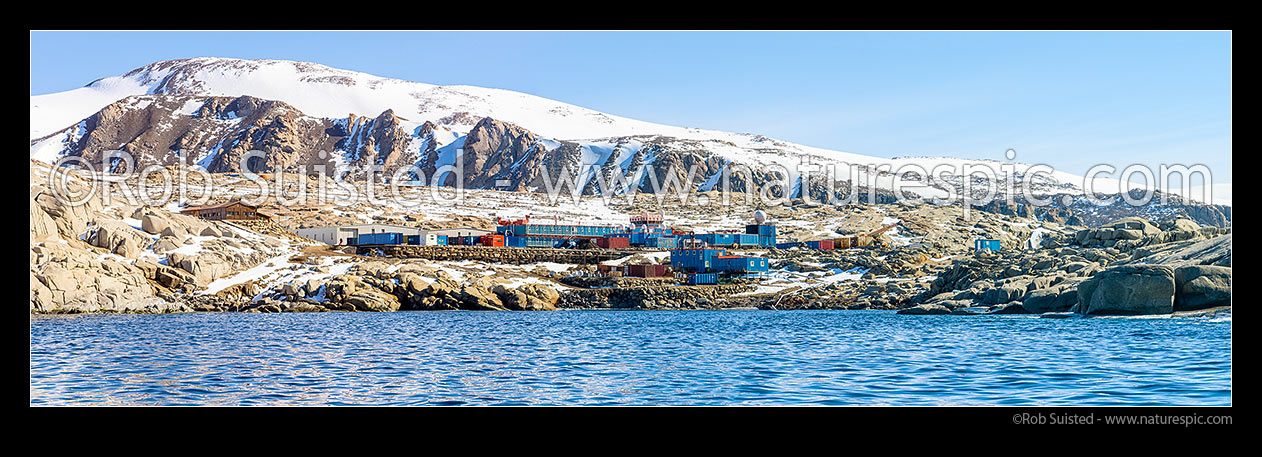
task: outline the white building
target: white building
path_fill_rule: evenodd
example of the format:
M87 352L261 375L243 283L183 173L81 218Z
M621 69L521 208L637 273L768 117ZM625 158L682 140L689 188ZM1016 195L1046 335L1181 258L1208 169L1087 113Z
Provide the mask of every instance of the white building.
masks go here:
M480 236L492 233L492 231L478 229L467 227L457 227L459 228L443 229L438 229L422 230L422 233L429 235L430 234L437 236L440 235L449 237L470 236Z
M402 233L405 237L415 235L421 235L421 244L428 245L437 245L439 235L451 237L466 236L479 236L491 233L490 231L464 227L449 229L422 230L418 228L391 224L371 223L373 224L364 224L297 229L295 233L305 238L331 245L347 245L354 244L360 234L383 233Z
M419 228L390 224L373 223L365 224L298 229L294 232L302 237L332 245L345 245L354 244L360 234L383 233L401 233L405 236L416 235L420 233Z

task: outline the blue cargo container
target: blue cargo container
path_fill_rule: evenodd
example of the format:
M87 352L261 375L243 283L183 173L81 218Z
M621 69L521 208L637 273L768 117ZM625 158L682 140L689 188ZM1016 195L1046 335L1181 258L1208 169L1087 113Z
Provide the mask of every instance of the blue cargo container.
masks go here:
M722 271L745 272L765 272L769 270L769 262L766 258L750 257L721 256L714 259L714 269Z
M787 249L799 246L803 243L797 242L786 242L784 243L776 243L774 246L779 249Z
M381 245L402 244L404 240L403 233L393 232L384 233L360 234L357 240L357 244L362 245Z
M437 245L447 245L448 243L448 236L446 235L437 235L436 237L437 241Z
M420 235L408 235L406 238L406 243L410 245L418 245L422 244Z
M718 279L717 273L694 273L687 275L687 283L690 285L695 285L716 284Z
M776 242L777 239L776 236L759 236L759 245L765 247L775 247L777 243Z
M737 234L736 237L736 244L742 246L755 246L760 245L760 237L755 234Z
M712 246L733 246L736 240L735 234L710 233L708 234L700 234L695 237Z
M553 237L512 237L517 239L516 243L512 246L521 247L541 247L550 248L565 240L565 238Z
M657 237L647 238L645 245L648 247L663 249L674 249L677 245L677 238Z
M701 272L710 271L713 257L725 254L725 250L721 248L691 248L689 249L677 249L671 251L671 264L676 270L685 271L697 271Z
M761 236L769 236L774 237L777 235L776 230L776 226L770 225L751 224L746 226L746 234L753 234Z
M999 240L979 239L975 241L975 251L987 250L996 251L1002 250L1001 249Z

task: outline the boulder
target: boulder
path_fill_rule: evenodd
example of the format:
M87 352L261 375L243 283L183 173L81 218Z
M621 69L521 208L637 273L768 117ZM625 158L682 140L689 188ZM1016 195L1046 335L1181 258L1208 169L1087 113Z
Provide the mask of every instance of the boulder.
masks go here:
M170 223L165 219L154 213L150 213L142 216L141 220L142 224L142 229L150 234L159 235L169 227Z
M306 297L310 297L316 295L323 286L323 282L320 280L315 278L311 278L304 282L302 286L302 291Z
M1144 235L1153 235L1161 233L1161 229L1151 223L1147 220L1139 217L1125 217L1127 218L1118 219L1103 225L1102 228L1122 229L1131 230L1138 230Z
M519 288L519 291L524 292L531 301L530 309L551 310L555 310L555 305L559 302L560 294L554 289L542 284L528 284Z
M1156 264L1164 264L1179 267L1193 265L1208 265L1231 266L1232 238L1231 234L1207 239L1155 245L1138 248L1131 256L1135 259L1142 259L1143 263Z
M425 285L422 289L409 297L409 304L417 309L441 310L446 309L451 310L460 309L460 300L456 297L460 292L461 286L446 275L437 275L441 276L433 282Z
M1058 285L1047 288L1035 290L1026 295L1022 302L1023 307L1029 312L1039 314L1051 312L1067 312L1077 301L1077 288L1070 286Z
M1174 271L1170 266L1160 265L1137 264L1113 267L1096 274L1093 278L1082 282L1078 288L1078 309L1080 313L1094 315L1131 315L1168 314L1174 311L1174 296L1175 292Z
M1063 270L1070 273L1076 272L1092 265L1091 263L1085 262L1072 262L1063 266Z
M206 253L187 255L173 253L168 256L168 264L179 267L193 276L198 286L204 287L214 280L227 275L234 271L233 267L217 256Z
M163 254L169 251L172 251L181 247L182 245L181 241L176 237L168 236L163 236L152 245L152 250L157 254Z
M1022 276L1010 278L1005 280L997 287L985 291L981 296L981 302L987 304L1001 304L1021 299L1027 291L1035 278L1027 276Z
M981 302L987 304L1000 304L1007 303L1020 298L1024 295L1025 290L1024 286L1011 286L1006 286L998 287L987 290L981 295Z
M1138 240L1144 237L1143 231L1136 229L1117 229L1115 232L1116 238L1122 240Z
M183 239L188 233L181 227L174 225L167 225L161 232L161 236L166 237L173 237Z
M295 283L284 283L280 289L280 293L289 297L304 297L305 295L302 289L302 285Z
M79 205L72 201L63 201L58 192L51 191L44 185L32 179L30 190L30 206L31 234L33 238L47 235L58 236L64 239L74 239L87 228L88 222L92 220L102 207L99 198L89 198ZM66 182L66 195L73 199L81 196L90 190L90 186L78 178L70 177Z
M991 314L1031 314L1024 306L1023 303L1015 302L1003 306L992 311Z
M949 313L952 315L978 315L985 314L989 312L990 308L986 307L978 306L967 306L954 309Z
M478 310L507 310L504 304L494 292L492 292L493 285L484 280L479 280L472 284L465 285L455 297L461 302L461 309Z
M377 261L365 261L353 264L347 271L348 275L375 277L385 277L385 273L391 267L388 263Z
M396 311L401 307L398 299L394 296L371 287L367 287L355 291L345 298L344 302L349 304L359 311Z
M256 282L251 280L229 286L216 293L215 296L224 298L233 302L246 301L250 300L261 292L261 286Z
M1180 311L1198 310L1206 308L1231 305L1231 267L1204 265L1178 267L1174 272L1175 286L1174 311Z
M151 240L149 236L124 223L111 220L100 220L98 224L98 228L90 239L90 244L107 249L116 254L129 258L135 258L148 246Z
M899 309L896 314L917 315L941 315L950 314L951 310L945 306L934 304L923 304L912 307Z
M1194 240L1202 237L1202 234L1196 230L1174 230L1166 233L1167 237L1164 241L1171 242Z
M1167 231L1175 231L1198 232L1201 228L1199 224L1191 219L1183 218L1177 218L1163 225L1163 228Z
M560 295L554 289L534 283L521 286L516 289L511 289L504 285L496 285L491 290L499 298L505 307L511 310L522 310L526 311L543 310L556 310L555 306L560 299Z
M47 249L37 246L36 259L30 269L31 311L41 313L128 312L161 312L178 309L180 305L167 302L156 297L143 269L129 264L111 260L97 260L94 255L82 250L76 250L63 246Z
M143 272L146 278L155 282L169 289L176 290L183 290L196 285L196 278L189 273L181 269L165 265L158 264L144 260L138 260L133 265Z
M527 309L529 299L525 293L515 289L511 289L504 285L497 285L491 290L509 310L526 310Z

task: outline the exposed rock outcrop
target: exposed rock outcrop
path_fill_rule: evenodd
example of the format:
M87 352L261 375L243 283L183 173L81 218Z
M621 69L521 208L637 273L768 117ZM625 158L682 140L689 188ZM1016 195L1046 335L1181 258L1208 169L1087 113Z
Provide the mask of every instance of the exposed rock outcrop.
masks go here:
M150 237L143 232L123 223L109 220L103 220L96 223L96 229L88 239L92 245L104 248L109 251L127 258L135 258L152 243Z
M143 270L127 263L109 259L99 260L85 249L77 249L68 244L49 242L32 246L32 259L30 277L31 296L30 311L41 313L148 312L168 312L184 309L177 303L171 303L154 296L154 291Z
M1111 268L1100 273L1079 285L1077 311L1082 314L1095 315L1123 315L1168 314L1174 311L1175 280L1173 268L1163 265L1125 265Z
M1193 265L1175 269L1174 274L1176 292L1174 299L1174 311L1189 311L1214 307L1231 305L1231 267L1204 265Z

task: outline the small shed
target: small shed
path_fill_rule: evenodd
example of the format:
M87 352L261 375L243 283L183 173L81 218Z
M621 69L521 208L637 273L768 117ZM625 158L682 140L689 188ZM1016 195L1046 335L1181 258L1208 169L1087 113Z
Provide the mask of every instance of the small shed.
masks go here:
M979 239L975 241L975 252L984 250L997 251L1001 249L999 240L987 239Z

